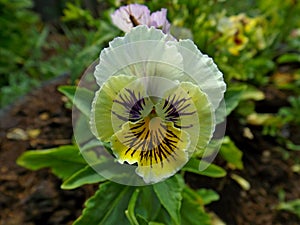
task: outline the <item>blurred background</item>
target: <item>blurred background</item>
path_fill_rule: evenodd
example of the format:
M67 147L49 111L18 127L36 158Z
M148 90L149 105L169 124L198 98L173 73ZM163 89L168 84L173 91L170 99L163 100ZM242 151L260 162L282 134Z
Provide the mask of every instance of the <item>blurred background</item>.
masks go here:
M117 35L121 35L120 31L112 25L109 15L118 7L125 4L133 3L133 1L69 0L55 0L51 1L35 0L1 0L1 26L0 76L1 97L0 104L1 108L11 103L18 97L26 93L41 82L66 73L70 74L75 80L91 62L96 59L101 49ZM172 33L179 38L192 38L201 51L213 57L223 72L227 81L233 79L249 83L258 87L271 82L282 87L292 85L291 89L299 89L299 83L297 75L288 76L275 74L279 66L289 63L292 68L299 63L299 2L295 0L277 1L268 2L249 0L236 2L232 0L210 0L204 1L165 0L161 1L135 1L136 3L147 4L152 12L163 7L168 8L168 18L173 25Z

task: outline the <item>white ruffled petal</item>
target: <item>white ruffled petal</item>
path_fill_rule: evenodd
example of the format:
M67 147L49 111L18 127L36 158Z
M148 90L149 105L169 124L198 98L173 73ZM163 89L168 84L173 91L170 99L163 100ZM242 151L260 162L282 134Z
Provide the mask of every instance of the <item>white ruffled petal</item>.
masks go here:
M153 76L158 76L173 80L179 80L182 75L183 77L183 59L176 46L179 43L175 41L169 41L169 37L161 31L154 28L149 28L145 26L138 26L123 37L114 39L109 45L109 47L103 50L100 55L100 62L96 69L94 74L98 84L100 87L110 76L119 75L117 74L133 75L138 77Z
M187 75L187 80L192 82L198 84L202 90L206 93L215 110L217 109L224 96L224 93L226 89L226 85L223 78L223 74L219 71L216 65L211 58L206 55L203 55L193 42L190 40L180 40L178 50L182 55L183 59L184 71Z

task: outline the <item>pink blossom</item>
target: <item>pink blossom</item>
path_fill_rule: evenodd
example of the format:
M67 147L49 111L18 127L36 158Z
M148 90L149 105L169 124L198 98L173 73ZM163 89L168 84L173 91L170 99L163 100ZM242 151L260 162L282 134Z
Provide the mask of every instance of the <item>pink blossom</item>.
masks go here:
M167 19L166 17L167 13L167 9L164 9L164 8L159 11L153 12L150 16L150 11L147 6L138 4L131 4L129 5L120 7L119 9L114 12L111 16L113 24L117 26L118 28L127 33L128 32L134 27L138 26L139 25L145 25L149 27L153 26L153 27L157 28L162 29L163 32L167 34L170 32L170 24Z
M169 33L170 31L170 24L167 19L167 9L164 9L164 8L159 11L153 12L150 17L151 23L150 25L155 27L157 28L161 28L164 33Z

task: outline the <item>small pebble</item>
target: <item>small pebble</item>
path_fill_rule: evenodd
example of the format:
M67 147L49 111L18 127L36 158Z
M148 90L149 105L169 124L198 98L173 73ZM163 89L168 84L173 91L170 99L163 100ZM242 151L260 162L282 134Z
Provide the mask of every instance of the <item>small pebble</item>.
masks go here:
M16 140L20 140L24 141L28 140L28 134L23 129L19 128L13 128L13 129L9 131L6 135L7 138L9 139Z
M50 115L49 117L49 113L45 112L43 114L42 112L39 116L40 119L44 121L49 119Z

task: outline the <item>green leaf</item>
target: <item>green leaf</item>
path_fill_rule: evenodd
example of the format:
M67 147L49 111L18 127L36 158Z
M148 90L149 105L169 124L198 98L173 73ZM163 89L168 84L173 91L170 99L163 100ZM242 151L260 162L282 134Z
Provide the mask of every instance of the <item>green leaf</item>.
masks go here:
M247 123L251 125L259 126L263 125L274 124L274 122L275 116L273 114L269 113L258 113L254 112L254 113L248 115L247 118Z
M284 210L292 213L296 215L300 218L300 199L294 199L296 200L292 200L287 202L282 202L278 205L277 209L280 210Z
M142 216L143 215L137 214L136 218L137 218L139 225L148 225L148 223L147 219Z
M58 91L65 95L71 102L73 102L76 91L77 86L76 88L76 86L63 85L58 87Z
M247 88L246 87L245 85L241 85L239 86L235 86L228 88L225 94L224 99L225 97L226 107L226 115L228 115L238 106L239 102L241 99L243 91Z
M163 207L162 207L157 217L156 221L158 221L165 224L169 225L170 224L175 224L172 221L171 217L167 210Z
M287 140L286 141L286 145L287 149L295 151L300 151L300 145L297 145L292 142L293 141Z
M198 224L205 225L211 225L210 217L209 216L205 211L203 206L203 202L201 197L198 193L191 189L187 187L185 187L182 194L183 195L182 206L180 211L182 222L181 220L181 225L200 225Z
M253 113L255 113L255 102L253 101L241 101L236 109L237 114L239 114L239 116L243 117L247 117L249 115Z
M223 143L220 150L219 154L229 163L230 163L231 167L233 167L233 169L237 168L238 169L243 169L243 163L242 159L243 153L239 150L231 139L227 136L223 139Z
M181 169L184 171L186 171L194 173L201 175L207 176L211 177L216 178L224 177L226 175L226 171L222 168L218 166L213 164L209 164L205 170L201 171L199 169L200 160L195 158L191 158L187 164ZM206 162L202 161L201 163L205 165L206 164L207 164Z
M158 198L153 189L153 186L144 186L146 187L142 187L140 193L135 209L136 213L143 217L146 221L155 221L161 209L161 204Z
M287 53L281 56L277 59L277 62L281 64L282 63L299 63L300 61L300 57L299 53Z
M251 186L251 184L244 178L236 174L233 174L233 172L230 176L233 180L237 182L237 184L239 184L243 190L248 191L250 190Z
M107 182L100 185L98 190L95 195L85 202L85 208L81 216L75 221L73 225L115 225L117 224L128 225L130 224L128 220L125 215L129 200L132 195L134 188L126 186L111 182Z
M94 96L93 92L92 92L85 88L82 88L74 86L61 86L57 89L72 101L72 102L83 114L89 118L91 110L91 107Z
M204 205L210 204L211 202L219 200L219 196L214 190L202 188L198 190L197 189L197 194L201 196L202 200Z
M81 186L85 184L90 184L102 182L106 180L106 178L105 178L99 174L92 168L89 166L87 166L73 174L71 177L67 178L61 186L62 189L73 189Z
M241 99L242 100L252 100L259 101L265 99L265 94L261 91L255 87L253 86L247 85L247 87L242 94Z
M131 225L139 225L139 221L138 223L136 216L135 215L135 207L140 191L140 189L136 189L133 194L130 200L128 205L128 209L125 212L125 213L127 217L130 222Z
M149 222L149 225L166 225L164 223L154 222Z
M170 216L172 220L172 224L176 225L180 225L181 223L180 214L180 210L182 197L181 192L183 188L181 181L178 176L173 176L173 177L162 182L153 185L154 192L155 192L162 205L166 210Z
M20 156L17 160L17 164L31 170L36 170L47 167L51 168L52 172L60 178L65 179L71 176L78 171L84 168L87 164L81 155L77 147L72 145L68 145L60 147L46 150L39 150L27 151Z

